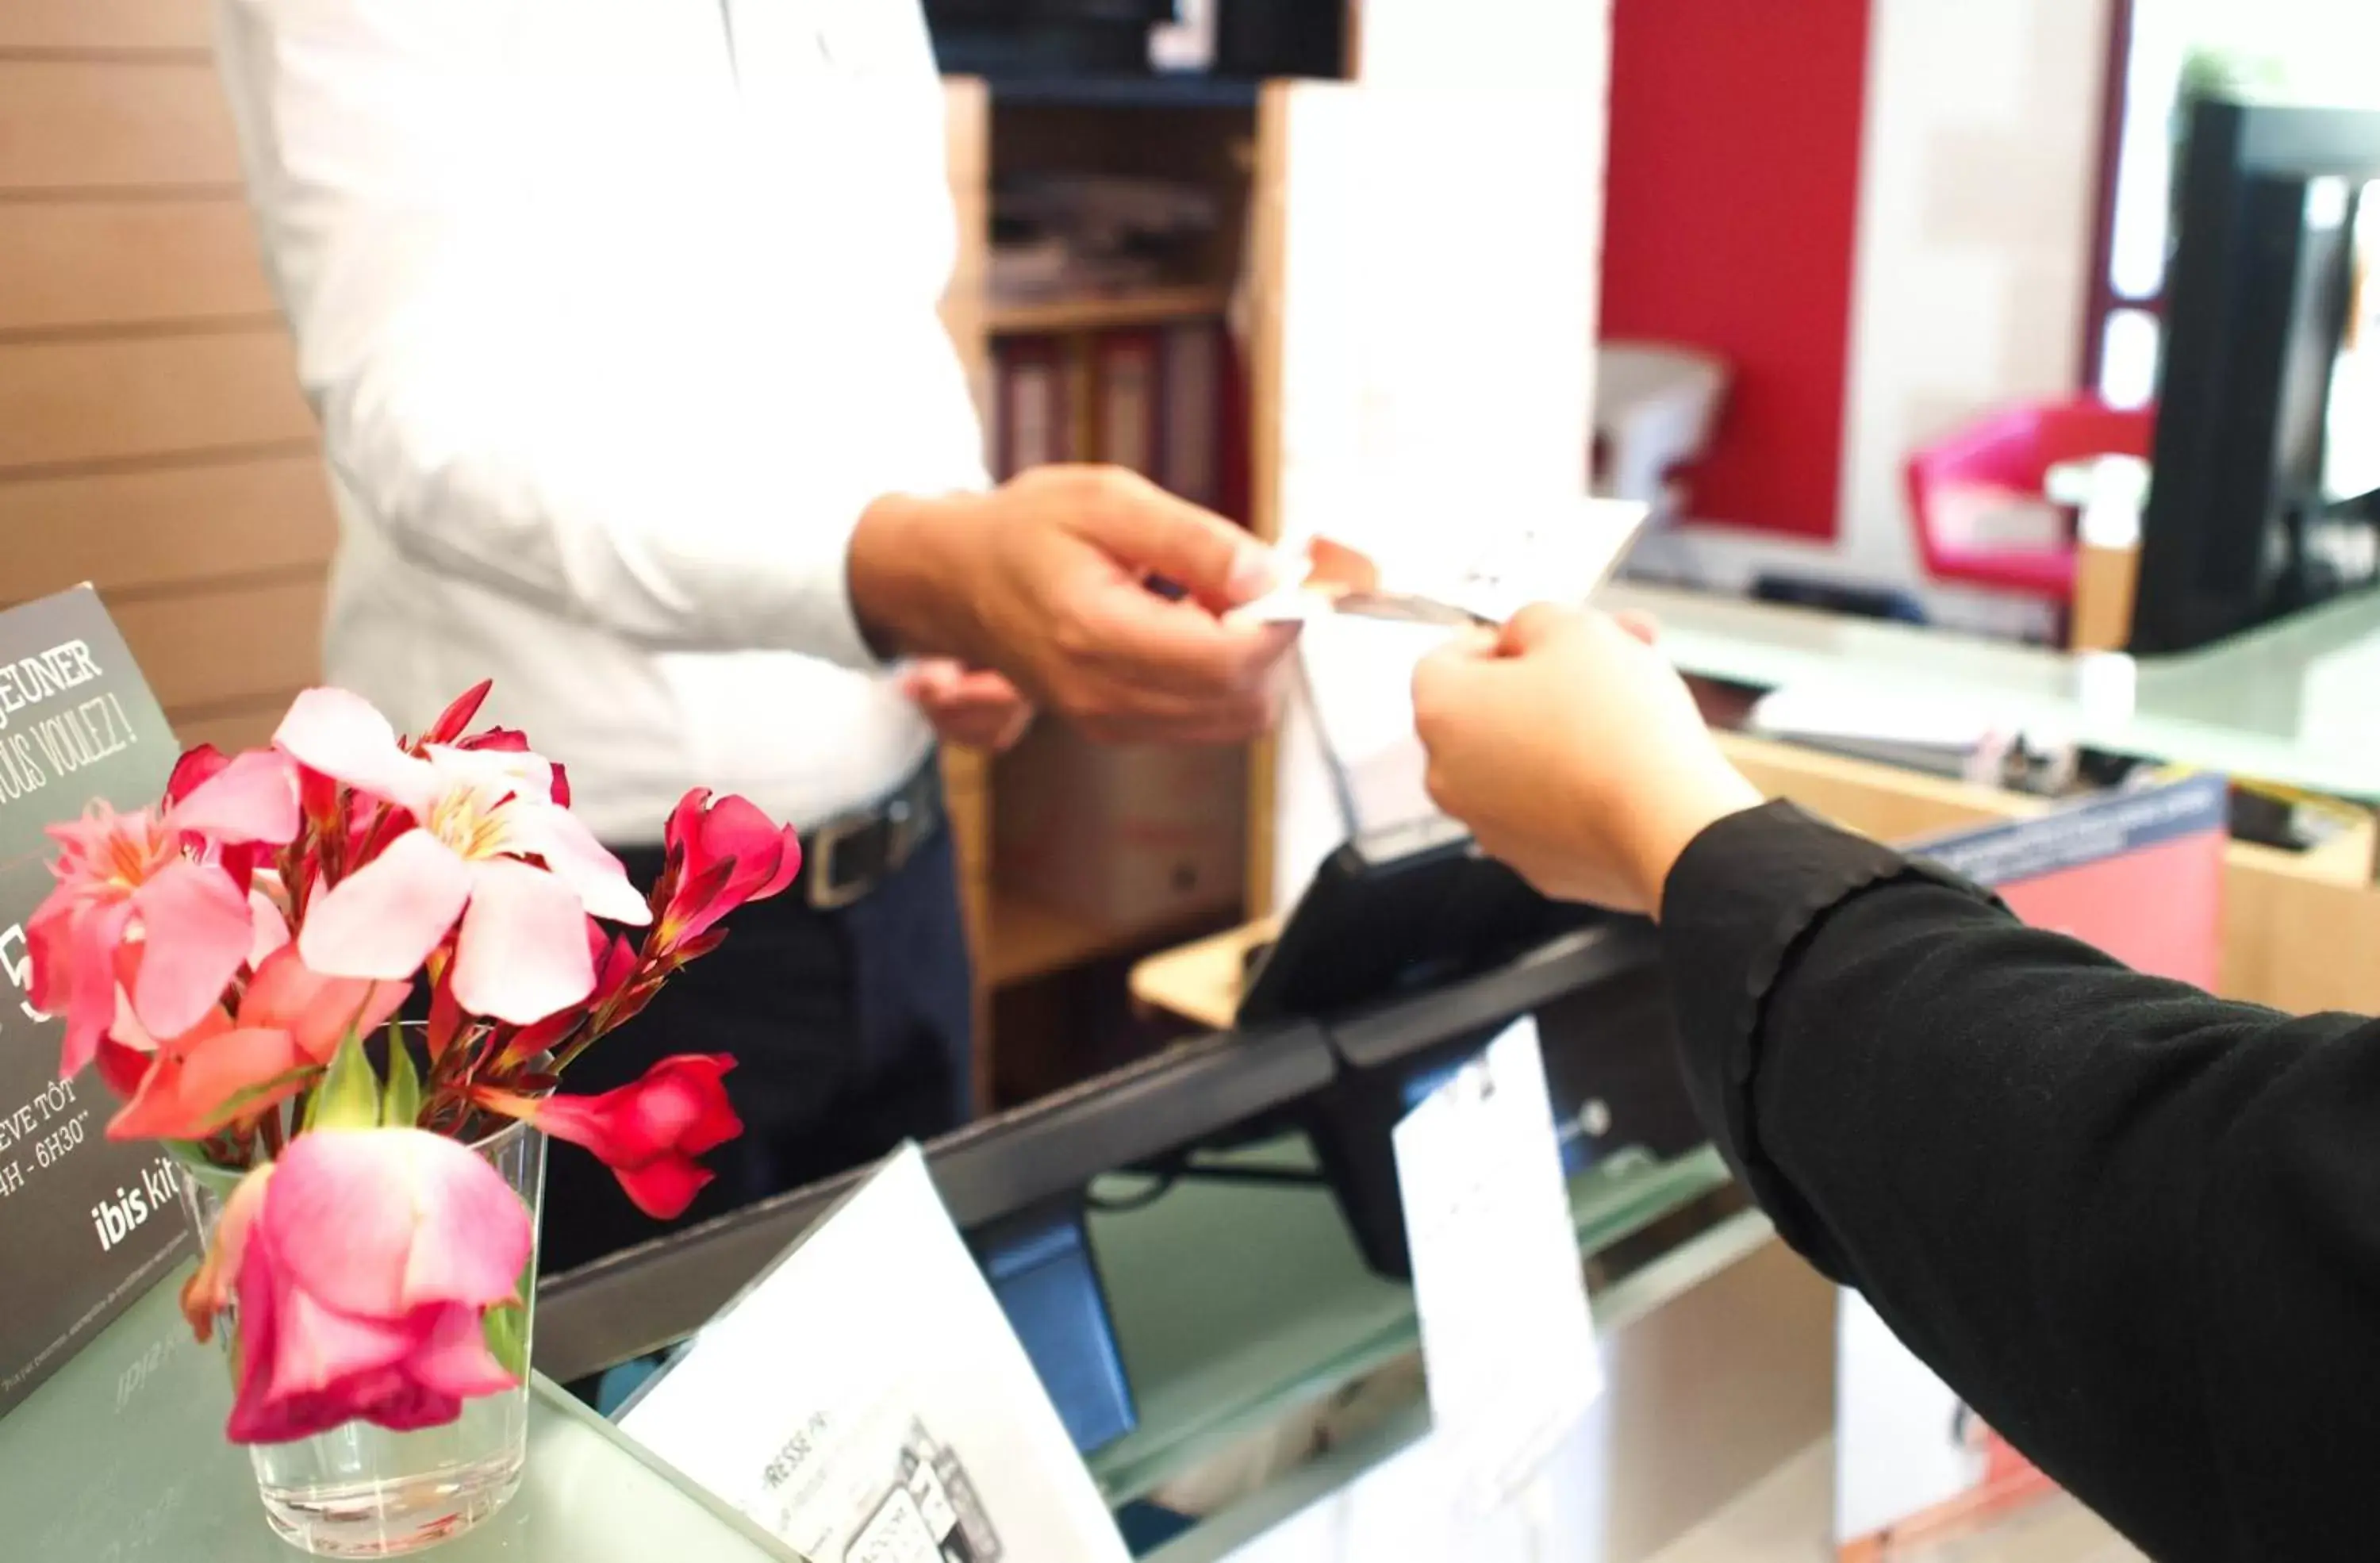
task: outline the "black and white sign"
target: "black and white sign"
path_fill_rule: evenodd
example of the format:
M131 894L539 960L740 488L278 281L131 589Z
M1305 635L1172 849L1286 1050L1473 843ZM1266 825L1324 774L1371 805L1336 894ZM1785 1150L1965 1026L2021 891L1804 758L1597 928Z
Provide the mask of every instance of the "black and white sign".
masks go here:
M86 588L0 613L0 1415L4 1415L159 1278L188 1239L172 1163L152 1143L113 1144L103 1134L115 1105L92 1070L68 1081L57 1078L63 1025L33 1010L24 996L30 972L23 926L53 885L46 826L78 818L94 799L126 812L157 803L179 753L164 717L94 592Z

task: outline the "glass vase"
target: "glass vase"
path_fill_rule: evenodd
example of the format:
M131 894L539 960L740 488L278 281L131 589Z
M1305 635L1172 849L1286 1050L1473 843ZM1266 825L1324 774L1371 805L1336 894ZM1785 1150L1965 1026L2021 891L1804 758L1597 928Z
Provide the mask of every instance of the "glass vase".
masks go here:
M416 1551L460 1534L496 1513L517 1491L525 1464L528 1390L526 1379L509 1391L465 1400L458 1419L444 1425L398 1434L358 1420L292 1443L250 1446L252 1464L265 1514L275 1533L305 1552L333 1557L387 1557ZM534 1230L541 1210L546 1136L525 1122L512 1122L470 1145L493 1166L528 1206ZM203 1245L209 1240L233 1181L186 1173L180 1181L184 1206ZM520 1360L526 1362L534 1324L535 1289L530 1285L519 1317ZM227 1354L237 1338L237 1322L229 1309L217 1323Z

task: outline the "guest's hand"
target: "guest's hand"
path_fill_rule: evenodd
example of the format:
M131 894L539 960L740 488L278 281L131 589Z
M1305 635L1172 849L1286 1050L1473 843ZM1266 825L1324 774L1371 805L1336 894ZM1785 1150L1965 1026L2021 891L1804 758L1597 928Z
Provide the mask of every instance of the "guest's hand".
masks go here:
M1422 663L1413 685L1419 733L1430 756L1429 788L1439 806L1471 828L1482 850L1509 864L1548 895L1639 912L1657 912L1669 869L1694 837L1717 819L1760 803L1759 795L1718 752L1682 681L1649 644L1649 632L1596 613L1539 606L1526 610L1503 629L1451 644Z
M989 494L881 499L864 515L849 547L849 588L859 620L880 648L918 656L946 656L1007 675L1025 694L1103 740L1225 743L1245 739L1270 725L1279 699L1277 671L1294 641L1294 627L1223 623L1224 611L1262 595L1273 583L1272 553L1236 526L1119 468L1054 466L1027 472ZM1172 599L1148 589L1151 578L1171 582L1182 594Z
M902 681L903 691L920 708L943 743L998 755L1015 745L1030 726L1035 709L1008 679L999 673L967 667L951 659L927 659L908 669Z

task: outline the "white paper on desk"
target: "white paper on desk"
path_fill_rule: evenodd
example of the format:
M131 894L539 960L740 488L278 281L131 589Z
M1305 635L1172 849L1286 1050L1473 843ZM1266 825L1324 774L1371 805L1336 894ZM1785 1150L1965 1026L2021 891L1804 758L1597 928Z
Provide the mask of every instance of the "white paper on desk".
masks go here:
M1298 647L1299 670L1318 746L1339 793L1343 829L1349 836L1383 832L1439 816L1426 787L1427 757L1417 736L1411 688L1415 671L1421 660L1456 633L1440 626L1336 616L1306 626Z
M622 1429L816 1563L990 1563L1052 1559L1123 1563L1128 1556L1107 1509L1014 1332L940 1201L920 1152L905 1146L719 1317L622 1415Z
M1483 1513L1500 1507L1524 1487L1603 1389L1603 1379L1534 1019L1512 1025L1397 1124L1393 1135L1433 1422L1463 1472L1463 1499Z

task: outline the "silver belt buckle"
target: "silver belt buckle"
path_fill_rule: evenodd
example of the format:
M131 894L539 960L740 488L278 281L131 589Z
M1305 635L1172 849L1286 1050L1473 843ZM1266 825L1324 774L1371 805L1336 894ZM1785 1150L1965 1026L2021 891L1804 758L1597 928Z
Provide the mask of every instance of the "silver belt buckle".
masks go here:
M917 802L918 788L915 782L905 784L880 806L828 822L815 830L811 849L815 858L809 878L808 903L815 910L834 911L856 903L904 866L917 843L923 810ZM880 824L886 829L886 849L879 871L838 889L832 882L832 870L836 851L844 840Z
M832 870L837 851L844 842L878 823L878 815L873 812L848 816L820 826L812 839L808 903L816 910L832 911L850 905L866 895L874 886L874 878L859 878L840 888L833 882Z

